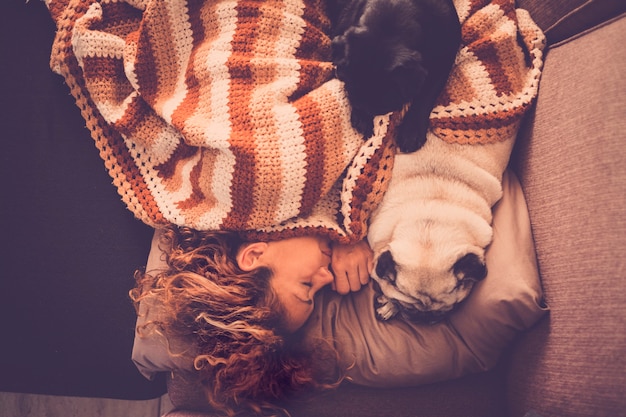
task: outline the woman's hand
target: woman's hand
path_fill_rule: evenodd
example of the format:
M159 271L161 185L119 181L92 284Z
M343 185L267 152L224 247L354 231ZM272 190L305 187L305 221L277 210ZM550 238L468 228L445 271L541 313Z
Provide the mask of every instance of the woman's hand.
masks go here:
M332 284L332 288L340 294L347 294L351 291L355 292L368 283L370 278L370 273L373 267L373 252L365 239L357 243L345 245L341 244L336 244L333 249L331 264L332 270L335 278Z

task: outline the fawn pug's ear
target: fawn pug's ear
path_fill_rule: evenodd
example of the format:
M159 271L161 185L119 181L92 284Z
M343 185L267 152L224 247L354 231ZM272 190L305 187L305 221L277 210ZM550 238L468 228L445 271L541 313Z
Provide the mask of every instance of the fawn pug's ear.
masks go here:
M387 250L380 255L376 262L375 272L378 278L384 279L391 282L395 282L396 278L396 264L390 251Z
M479 257L479 256L473 253L468 253L462 257L454 264L453 269L454 274L458 281L467 281L465 280L477 281L482 280L487 274L487 269L485 264Z
M345 35L339 35L332 38L331 45L333 61L338 62L345 60L346 54L346 42Z

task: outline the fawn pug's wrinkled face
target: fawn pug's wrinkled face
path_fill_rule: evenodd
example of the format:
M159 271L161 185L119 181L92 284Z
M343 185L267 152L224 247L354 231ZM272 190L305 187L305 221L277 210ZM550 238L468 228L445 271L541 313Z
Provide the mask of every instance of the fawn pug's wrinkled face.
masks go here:
M387 230L387 236L381 240L379 235L374 250L376 258L373 276L378 295L375 301L377 317L381 320L387 320L398 314L408 320L429 323L439 321L469 295L474 283L484 278L487 272L484 260L484 251L477 239L471 223L458 222L451 224L424 219L410 219L400 216L378 222L376 230L371 231L375 234L382 230Z

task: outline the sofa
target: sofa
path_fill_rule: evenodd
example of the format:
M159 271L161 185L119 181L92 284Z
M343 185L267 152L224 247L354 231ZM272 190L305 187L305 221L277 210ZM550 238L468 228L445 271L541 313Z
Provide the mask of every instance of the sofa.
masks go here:
M545 302L549 311L527 331L516 332L516 337L486 370L435 383L403 387L368 387L347 382L311 402L285 404L293 417L321 416L512 417L626 416L626 260L626 153L622 144L626 136L626 76L623 69L626 65L626 4L621 0L520 0L517 7L526 8L547 36L548 46L537 101L522 124L511 159L511 169L517 174L524 190ZM3 341L0 358L0 391L142 400L168 393L175 408L166 417L209 417L214 415L200 400L197 392L174 373L158 374L153 381L144 379L131 360L135 315L127 295L134 270L147 264L152 231L126 210L115 191L62 79L50 71L48 63L54 28L42 1L9 0L0 4L2 119L5 148L0 154L5 193L0 208L5 241L0 256L3 273L0 280L0 316Z
M308 402L287 402L286 409L295 417L321 416L462 417L555 417L626 416L626 302L625 289L626 265L623 254L626 244L626 153L622 144L626 136L626 96L624 68L626 55L621 45L626 39L626 4L618 1L560 1L520 0L517 7L526 9L546 34L548 46L536 105L527 116L518 135L509 166L519 177L526 198L544 296L549 312L528 330L520 332L491 369L446 381L410 387L369 387L347 382L334 391ZM168 393L175 408L166 417L207 417L216 415L202 405L202 398L196 387L176 371L168 375Z

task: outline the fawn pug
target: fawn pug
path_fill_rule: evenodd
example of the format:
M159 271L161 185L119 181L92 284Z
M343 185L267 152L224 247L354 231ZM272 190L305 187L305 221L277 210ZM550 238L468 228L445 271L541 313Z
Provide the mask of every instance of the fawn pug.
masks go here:
M368 240L375 254L375 266L372 275L379 294L375 301L377 318L386 320L398 314L412 321L437 321L468 296L474 283L486 276L485 250L492 240L492 206L500 199L502 192L502 177L511 149L511 141L478 146L448 143L428 132L428 139L420 150L412 153L396 155L391 179L386 194L371 218L368 234Z

